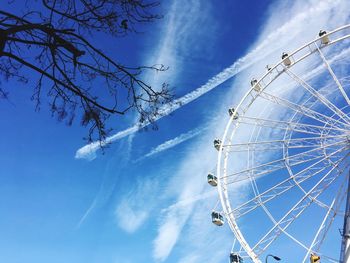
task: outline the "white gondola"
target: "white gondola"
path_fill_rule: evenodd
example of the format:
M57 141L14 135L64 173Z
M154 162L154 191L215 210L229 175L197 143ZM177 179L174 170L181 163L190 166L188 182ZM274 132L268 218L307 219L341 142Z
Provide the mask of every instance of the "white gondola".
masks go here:
M235 113L235 109L233 108L229 108L228 112L230 117L233 115L235 116L233 118L234 120L238 119L238 113Z
M257 80L254 78L253 78L250 83L254 90L258 92L261 90L261 87Z
M224 219L223 217L219 212L213 211L211 215L212 217L212 223L213 223L218 226L222 226L224 223Z
M287 66L287 67L291 65L292 63L289 57L287 56L289 56L287 52L286 54L285 51L282 55L282 59L285 66Z
M230 263L243 263L243 259L237 254L235 253L231 253L230 256Z
M214 145L215 149L219 151L221 146L221 140L217 139L215 139L213 143L214 143Z
M208 183L209 184L214 187L218 186L217 185L217 177L214 175L210 173L207 175L207 179Z
M330 41L326 31L324 30L320 30L319 35L320 38L321 36L321 40L322 44L327 45Z

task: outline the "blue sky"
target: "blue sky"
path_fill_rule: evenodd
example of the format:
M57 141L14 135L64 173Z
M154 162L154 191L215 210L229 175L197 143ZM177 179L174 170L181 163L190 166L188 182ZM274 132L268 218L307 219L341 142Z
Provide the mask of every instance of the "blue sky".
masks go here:
M228 120L227 108L237 104L248 88L251 77L264 75L266 64L276 64L283 50L293 50L302 44L313 39L321 28L333 29L349 22L349 3L345 1L217 1L178 0L164 2L160 8L165 18L145 28L145 33L120 40L113 40L116 44L115 57L118 58L120 46L122 61L143 64L162 63L169 66L169 70L162 74L150 74L144 77L155 85L167 80L174 89L177 99L186 104L180 107L167 106L162 109L168 115L157 121L158 130L138 131L133 128L138 117L131 114L118 119L111 138L112 144L103 154L93 145L84 145L83 137L87 132L78 124L68 127L52 118L43 105L41 112L34 112L34 104L30 101L31 89L13 82L1 82L1 85L9 85L11 90L9 102L3 101L0 105L2 135L0 139L1 150L0 155L0 261L10 263L29 262L89 262L130 263L139 262L194 263L227 262L234 238L227 224L218 229L210 221L210 213L219 201L217 192L206 184L207 171L215 171L217 154L212 145L213 138L222 136L224 126ZM108 48L100 41L99 48Z

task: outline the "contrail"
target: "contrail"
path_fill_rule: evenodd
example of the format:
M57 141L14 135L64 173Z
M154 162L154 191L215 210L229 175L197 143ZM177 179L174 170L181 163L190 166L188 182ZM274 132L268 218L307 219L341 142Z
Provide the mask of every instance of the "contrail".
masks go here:
M89 208L88 208L84 214L79 221L76 227L76 229L79 229L85 220L91 212L95 207L97 202L98 196L96 196Z
M98 191L94 199L88 208L82 216L77 225L76 224L76 229L79 229L81 226L96 207L99 207L108 201L114 190L119 179L114 176L109 176L108 173L104 173L103 178ZM120 149L117 152L118 153L122 152L120 150L123 149L123 153L116 158L119 160L117 169L113 171L117 174L120 173L128 163L130 159L130 153L132 141L134 136L129 136L127 142L127 146L123 145L119 145Z
M204 129L200 129L198 128L196 129L188 131L190 132L184 133L170 140L168 140L154 148L151 151L140 158L136 160L136 162L144 159L169 149L176 146L181 143L186 141L198 135L202 132L204 131Z
M256 62L262 59L275 50L270 47L270 44L276 42L283 36L289 39L293 39L298 32L294 26L300 23L309 16L323 11L329 8L332 3L331 1L321 2L316 8L310 8L306 11L297 15L291 20L267 36L263 42L246 55L239 59L230 66L207 81L207 83L187 94L161 107L159 111L159 115L152 120L154 122L170 114L176 110L200 97L252 65ZM95 156L96 151L102 146L127 136L149 125L149 120L141 124L138 123L125 130L119 132L109 137L108 136L104 142L94 142L86 145L77 150L75 158L91 159L91 156ZM268 52L261 52L265 47L269 47Z

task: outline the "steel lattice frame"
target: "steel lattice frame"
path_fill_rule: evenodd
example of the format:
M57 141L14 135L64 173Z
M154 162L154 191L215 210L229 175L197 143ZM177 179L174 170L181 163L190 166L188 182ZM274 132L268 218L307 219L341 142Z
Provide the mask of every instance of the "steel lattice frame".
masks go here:
M307 254L318 252L336 215L343 215L341 204L345 197L348 176L348 168L350 163L346 161L350 154L349 143L350 120L348 116L350 100L342 84L342 80L338 78L331 65L332 62L350 52L350 48L329 59L323 50L329 48L338 43L345 43L350 37L350 25L346 25L326 34L331 41L325 45L321 43L321 37L309 42L292 53L288 57L293 63L289 66L285 65L283 59L273 67L261 78L255 84L245 95L236 108L227 125L222 139L218 157L217 173L218 179L218 190L223 211L230 227L241 246L240 255L244 258L249 258L254 262L260 262L260 258L269 246L282 234L286 236L305 249L306 253L303 262L307 259ZM317 205L325 210L325 215L318 228L311 243L307 245L287 232L288 227L296 220L313 204ZM238 220L248 215L258 208L263 210L273 225L256 243L250 244L242 233ZM266 205L293 189L300 191L301 196L285 214L277 219L270 211ZM295 101L284 97L269 87L281 77L289 78L292 84L291 91L296 86L306 94L305 98ZM283 108L290 112L281 119L265 118L269 115L266 108L254 116L248 113L257 100L263 100ZM230 198L230 187L249 181L254 196L233 207ZM282 170L286 171L287 177L261 192L258 185L258 180ZM322 64L302 76L293 69L311 56L318 56ZM325 87L317 88L310 84L308 80L324 72L326 70L336 88ZM245 168L234 170L229 159L231 155L242 153L247 156ZM325 202L319 198L334 182L339 182L339 190L329 202ZM281 156L275 159L259 161L259 153L265 153L272 150L281 151ZM250 135L246 141L234 142L241 127L251 127ZM264 129L270 129L272 133L276 130L280 131L280 138L263 140L259 139ZM341 108L327 97L341 96L345 104ZM302 186L318 177L317 181L310 188ZM317 108L327 108L325 113Z

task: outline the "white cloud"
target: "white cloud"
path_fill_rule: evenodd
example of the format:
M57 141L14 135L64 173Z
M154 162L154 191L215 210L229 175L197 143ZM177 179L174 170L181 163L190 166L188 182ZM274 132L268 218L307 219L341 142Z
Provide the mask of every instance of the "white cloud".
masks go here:
M108 137L104 142L95 142L88 144L85 146L79 149L76 153L75 158L80 159L85 159L92 160L97 157L96 156L96 151L100 149L102 147L100 146L105 146L105 145L134 133L140 129L138 125L135 125L127 129L117 133L112 136Z
M192 205L197 202L200 201L202 201L212 197L217 196L217 190L215 189L216 190L209 191L190 198L185 200L181 200L173 204L172 204L166 208L162 209L161 213L166 213L171 211L171 210L183 207L190 205Z
M163 143L159 145L154 148L149 152L142 157L137 160L138 161L139 161L157 154L163 151L167 150L176 146L193 138L197 136L202 133L204 129L202 129L196 128L198 129L194 129L186 133L181 134L178 136Z
M191 255L188 255L183 258L179 261L177 262L186 263L192 263L199 262L199 256L195 254Z
M165 223L161 225L158 231L159 235L158 233L157 239L154 242L154 247L153 256L158 260L162 261L166 259L170 253L178 238L182 228L183 224L183 219L178 217L178 214L175 213L167 219Z
M190 216L178 242L179 242L178 247L183 248L181 255L177 262L181 263L184 262L199 263L203 262L207 263L228 262L228 256L234 239L226 223L223 227L217 227L211 223L210 214L213 203L216 201L213 197L212 200L206 200L197 204L192 210Z
M98 200L98 195L97 195L92 202L89 207L82 216L78 223L76 227L77 229L80 228L83 223L89 215L92 212L96 205Z
M139 181L136 188L132 190L120 199L121 200L117 205L115 212L115 219L120 228L129 233L133 233L138 230L149 216L155 204L156 199L154 189L158 187L157 181L153 179L143 181Z
M190 216L192 210L197 202L206 198L206 195L202 195L204 185L206 185L205 179L206 173L212 169L212 164L210 163L214 158L215 154L214 150L209 150L210 156L203 156L202 153L192 152L191 156L187 156L186 160L191 160L191 162L185 161L180 169L170 181L165 191L169 196L167 197L172 198L174 195L176 199L176 204L168 206L163 210L164 216L163 220L160 222L160 226L158 230L158 234L154 241L154 257L158 260L165 260L168 256L177 242L180 234L186 222ZM195 143L193 147L197 148L199 143ZM201 144L203 143L201 139Z
M118 181L115 175L122 171L128 163L130 158L131 147L133 138L133 136L131 136L116 148L118 149L115 152L114 158L111 159L105 169L108 171L110 164L116 161L114 160L118 158L118 167L115 169L113 174L110 173L105 171L102 175L102 180L99 189L90 205L81 217L76 227L79 228L93 211L95 209L99 207L109 199Z
M124 199L119 205L116 210L115 217L118 224L120 228L129 233L132 233L136 231L143 223L148 217L149 213L149 211L144 210L140 210L134 207L135 204L131 204L130 199Z

